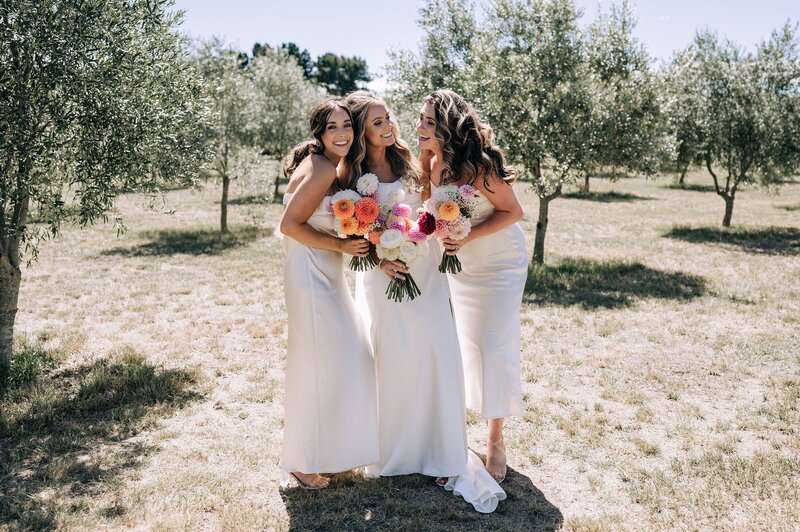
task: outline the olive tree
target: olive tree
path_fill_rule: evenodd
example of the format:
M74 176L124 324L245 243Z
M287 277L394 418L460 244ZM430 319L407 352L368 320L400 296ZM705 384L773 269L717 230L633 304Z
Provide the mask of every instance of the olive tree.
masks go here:
M407 50L389 51L390 60L386 67L388 87L388 100L393 110L400 118L401 133L410 138L415 135L414 126L423 97L437 89L448 88L470 98L468 79L472 60L472 44L478 32L472 3L467 0L432 0L420 6L417 22L423 33L418 52Z
M592 97L592 154L594 167L607 167L648 174L653 174L662 158L661 154L664 150L663 125L657 80L651 70L649 57L644 47L633 34L637 21L628 1L624 0L620 5L613 5L608 13L600 13L588 28L585 39ZM584 175L584 191L589 192L589 171Z
M588 72L581 33L577 25L579 14L571 0L498 0L486 15L486 25L476 45L475 71L473 92L479 107L499 134L499 139L513 162L521 164L532 179L533 187L539 198L539 207L532 262L542 264L544 260L544 248L550 202L561 195L563 188L590 168L593 139L591 98Z
M0 3L0 126L0 364L11 359L14 323L17 310L23 253L32 261L43 239L56 236L63 222L72 219L84 226L105 218L121 191L158 192L165 180L191 180L204 158L203 144L194 137L198 125L204 122L205 109L200 82L186 58L184 42L175 30L179 15L170 11L170 0L135 0L121 1L20 0ZM37 224L28 220L34 214Z
M800 139L798 135L798 114L800 110L800 62L798 58L797 28L788 24L759 45L756 53L747 53L730 41L720 41L715 34L708 32L698 33L690 49L699 82L696 88L701 99L702 158L714 182L715 190L725 201L725 211L722 222L723 227L730 227L736 193L743 184L756 183L767 186L780 184L783 176L797 167L800 150Z
M268 157L279 160L296 144L308 136L308 120L311 111L323 96L324 92L304 76L303 68L298 65L294 57L282 50L265 50L252 60L250 75L253 83L252 100L253 113L257 118L255 137L256 146ZM274 178L273 201L279 201L278 191L282 172L278 170Z

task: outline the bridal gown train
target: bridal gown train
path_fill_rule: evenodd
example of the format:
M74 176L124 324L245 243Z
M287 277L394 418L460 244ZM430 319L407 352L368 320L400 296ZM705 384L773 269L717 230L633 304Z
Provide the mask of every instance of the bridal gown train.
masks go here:
M479 411L483 418L492 419L524 414L522 398L520 367L520 307L527 275L528 261L524 235L519 225L515 223L498 232L478 238L465 244L457 254L462 266L462 272L447 275L462 355L466 388L467 407ZM494 212L494 207L482 193L478 192L478 203L471 219L472 226L482 222Z
M427 255L417 259L408 267L422 293L416 299L398 302L388 299L385 293L390 279L378 268L357 275L356 288L358 307L370 332L377 373L380 459L368 468L368 475L387 476L417 473L435 477L451 477L446 488L462 496L480 512L491 513L506 494L486 471L481 462L467 447L465 401L460 352L450 307L446 277L437 271L440 250L434 241ZM384 202L391 191L403 187L402 181L379 184L378 201ZM422 204L418 192L407 196L405 202L415 209Z
M284 472L331 473L345 471L377 462L379 455L374 364L366 332L356 310L345 276L344 256L340 253L306 246L284 235L284 290L288 321L288 344L286 362L285 416L280 465ZM334 235L333 217L328 208L331 199L327 197L307 222L316 230ZM284 205L290 200L291 194L284 195Z

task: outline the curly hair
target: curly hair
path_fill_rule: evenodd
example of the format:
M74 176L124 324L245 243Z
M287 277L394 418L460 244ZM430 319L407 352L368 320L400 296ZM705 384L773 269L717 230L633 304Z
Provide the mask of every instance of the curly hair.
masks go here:
M310 130L314 139L302 142L290 150L283 160L283 172L286 177L290 177L304 159L313 154L323 154L325 150L322 139L330 114L338 108L344 109L352 123L354 122L349 109L339 97L329 97L324 100L312 110L309 121ZM352 146L345 158L346 163L348 166L353 164L353 158L355 151Z
M442 150L442 164L441 185L460 180L465 175L469 177L467 183L472 184L480 175L484 180L484 184L488 189L490 175L496 175L508 184L512 183L516 177L516 171L506 162L504 154L494 141L494 133L490 126L480 121L476 111L458 94L450 90L437 90L424 98L424 102L432 104L436 122L434 134ZM422 164L424 177L430 177L430 166Z
M353 166L350 170L350 179L353 186L358 178L369 171L366 165L366 117L370 105L376 103L386 105L384 101L369 91L359 90L346 95L344 102L349 109L353 119L354 133L355 138L353 150L354 154L352 158ZM392 120L395 143L387 147L386 154L393 173L398 176L409 186L414 187L418 186L420 179L420 173L418 163L407 143L399 137L399 129L396 122Z

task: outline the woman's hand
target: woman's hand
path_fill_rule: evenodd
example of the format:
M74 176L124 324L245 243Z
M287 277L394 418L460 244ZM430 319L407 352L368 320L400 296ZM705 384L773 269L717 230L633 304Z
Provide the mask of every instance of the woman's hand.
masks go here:
M408 270L404 263L400 261L391 261L384 259L379 262L380 269L392 280L404 280L406 277L402 274L408 273Z
M443 239L442 243L445 249L445 253L448 255L456 255L461 248L469 241L469 235L461 240L455 240L448 238Z
M369 241L363 238L347 238L341 240L340 247L340 252L357 257L365 257L369 252Z

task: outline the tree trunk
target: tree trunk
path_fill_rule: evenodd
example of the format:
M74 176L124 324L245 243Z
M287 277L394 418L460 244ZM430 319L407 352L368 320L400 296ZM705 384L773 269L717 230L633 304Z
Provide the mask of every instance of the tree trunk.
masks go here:
M276 175L275 179L274 180L274 184L273 203L280 203L279 196L279 189L281 173L280 174L280 170Z
M554 193L543 197L539 195L539 210L535 236L533 255L532 259L535 264L542 265L544 262L544 246L547 227L548 223L549 203L561 194L561 185L559 185Z
M734 196L730 195L723 196L725 203L725 214L723 218L722 225L724 227L730 227L731 223L732 214L734 203Z
M584 177L584 181L583 192L584 194L588 194L590 191L590 177L588 172L587 172Z
M678 179L678 184L683 187L685 184L685 178L689 167L689 163L688 163L683 166L683 167L680 172L679 181Z
M18 299L21 276L21 271L19 267L13 266L4 254L0 258L0 364L9 364L11 360L13 348L13 340L14 324L17 311Z
M229 192L230 178L226 173L222 178L223 180L223 184L221 204L221 233L228 233L227 220L228 192Z

